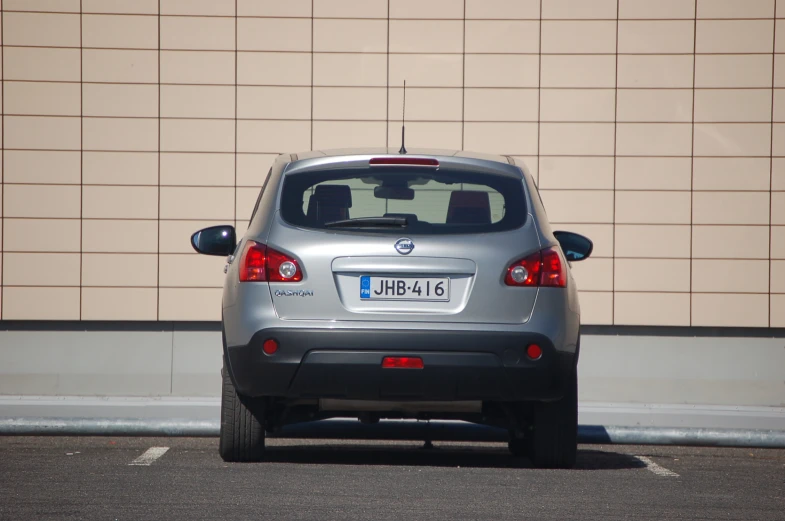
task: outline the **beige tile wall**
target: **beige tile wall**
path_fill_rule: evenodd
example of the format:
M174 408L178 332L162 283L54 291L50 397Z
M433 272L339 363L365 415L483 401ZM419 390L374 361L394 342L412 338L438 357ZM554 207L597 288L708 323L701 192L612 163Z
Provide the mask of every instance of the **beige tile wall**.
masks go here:
M398 144L403 79L407 81L408 144L510 154L524 160L534 172L554 227L586 233L597 243L593 258L573 270L580 284L585 323L606 324L785 327L785 0L75 0L2 0L2 227L2 319L101 320L218 320L222 259L195 256L188 243L190 233L209 224L231 222L243 232L262 179L277 153L315 148Z

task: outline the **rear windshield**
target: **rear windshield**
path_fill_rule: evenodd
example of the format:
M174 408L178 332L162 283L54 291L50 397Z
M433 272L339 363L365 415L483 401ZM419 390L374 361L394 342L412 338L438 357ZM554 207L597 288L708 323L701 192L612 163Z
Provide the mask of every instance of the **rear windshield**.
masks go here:
M362 169L333 170L288 174L284 180L280 215L290 224L306 228L356 230L414 234L452 234L497 232L518 228L524 224L526 212L522 179L485 173L453 172L438 170L386 167L382 171Z

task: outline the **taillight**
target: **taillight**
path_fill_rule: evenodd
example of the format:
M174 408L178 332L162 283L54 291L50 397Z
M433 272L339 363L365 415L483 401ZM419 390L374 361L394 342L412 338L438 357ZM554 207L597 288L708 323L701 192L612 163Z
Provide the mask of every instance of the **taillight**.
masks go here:
M240 259L239 279L241 282L252 281L267 281L266 268L266 261L267 249L265 245L257 243L253 241L247 241Z
M529 256L514 263L508 267L507 273L505 279L506 284L512 286L539 286L540 274L542 263L541 251Z
M510 286L549 287L566 287L567 276L565 263L557 248L548 248L517 261L508 267L504 283Z
M304 276L296 259L290 257L271 248L267 248L267 268L268 280L272 282L294 282L301 281Z
M566 278L567 280L566 266L558 249L556 248L549 248L542 251L542 268L540 278L540 285L547 287L566 287Z
M302 271L296 259L270 248L263 244L248 240L245 245L240 259L239 278L241 282L261 281L280 282L297 282L303 279Z

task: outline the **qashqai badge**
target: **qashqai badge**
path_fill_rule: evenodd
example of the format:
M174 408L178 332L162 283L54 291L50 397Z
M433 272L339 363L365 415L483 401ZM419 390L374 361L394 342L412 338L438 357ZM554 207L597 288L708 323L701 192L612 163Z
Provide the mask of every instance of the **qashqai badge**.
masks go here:
M402 238L395 242L394 248L402 255L407 255L412 252L414 248L414 244L411 239L406 238Z

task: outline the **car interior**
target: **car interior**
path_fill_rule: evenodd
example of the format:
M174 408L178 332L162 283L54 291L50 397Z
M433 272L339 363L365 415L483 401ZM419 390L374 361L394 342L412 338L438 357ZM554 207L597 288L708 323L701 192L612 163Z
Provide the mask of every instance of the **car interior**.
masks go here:
M352 205L352 192L350 186L321 184L316 186L309 199L306 217L310 225L322 226L331 222L350 219L350 209ZM474 225L484 225L491 224L491 207L488 192L463 190L451 191L445 224ZM384 213L382 217L400 217L406 219L409 226L419 224L430 224L419 220L417 215L413 213L391 213Z

